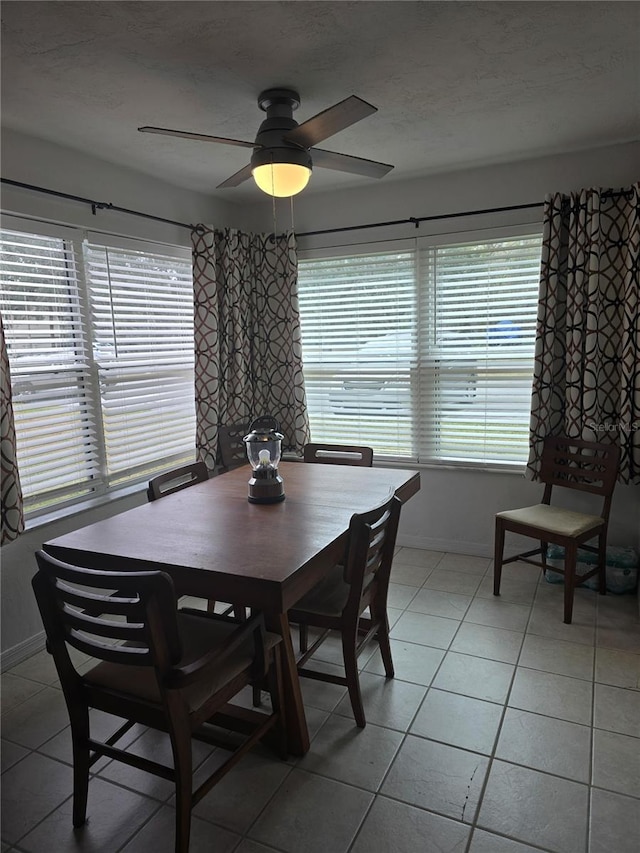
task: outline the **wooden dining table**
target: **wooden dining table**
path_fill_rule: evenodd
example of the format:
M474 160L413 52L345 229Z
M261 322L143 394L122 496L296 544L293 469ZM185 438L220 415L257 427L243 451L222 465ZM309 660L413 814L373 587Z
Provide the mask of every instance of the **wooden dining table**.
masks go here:
M371 509L394 492L404 503L420 489L420 474L414 470L281 462L279 470L283 478L286 498L280 503L267 505L249 503L246 496L250 468L246 465L158 500L129 510L46 542L42 548L54 557L76 565L105 570L136 571L154 569L165 571L173 578L177 594L197 596L261 610L269 628L283 637L283 674L289 749L294 754L304 754L310 746L287 611L343 557L351 515Z

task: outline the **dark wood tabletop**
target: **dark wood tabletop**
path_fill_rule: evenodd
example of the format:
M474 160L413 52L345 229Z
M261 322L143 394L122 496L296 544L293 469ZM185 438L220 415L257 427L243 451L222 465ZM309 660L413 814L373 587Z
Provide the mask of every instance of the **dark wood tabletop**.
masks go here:
M303 752L309 747L286 611L342 557L351 514L372 508L394 492L404 503L420 489L420 477L417 471L377 467L372 468L286 462L279 465L287 498L281 503L269 505L250 504L246 499L250 467L244 466L181 491L79 529L45 543L44 550L57 558L78 565L102 569L132 571L151 568L165 570L172 576L178 592L262 609L273 627L284 634L289 670L285 680L293 694L293 707L288 710L302 719L293 720L292 751Z

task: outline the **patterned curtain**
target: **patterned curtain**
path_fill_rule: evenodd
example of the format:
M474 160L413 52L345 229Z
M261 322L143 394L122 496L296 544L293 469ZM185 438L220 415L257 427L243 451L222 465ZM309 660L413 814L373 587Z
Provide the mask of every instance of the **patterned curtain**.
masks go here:
M530 434L530 454L526 476L538 479L543 438L548 434L615 443L621 447L620 483L640 483L640 183L619 192L589 189L567 196L556 194L545 200L542 260Z
M233 229L218 230L200 225L192 234L195 305L195 383L197 422L196 443L199 457L212 469L218 459L218 425L248 422L259 415L270 414L277 418L284 436L283 450L300 452L310 438L302 369L300 327L297 288L297 258L294 234L290 234L274 240L268 235L247 234Z
M1 411L0 415L1 495L0 545L14 540L24 529L23 501L16 456L16 441L12 401L10 370L1 315L0 318L0 399Z

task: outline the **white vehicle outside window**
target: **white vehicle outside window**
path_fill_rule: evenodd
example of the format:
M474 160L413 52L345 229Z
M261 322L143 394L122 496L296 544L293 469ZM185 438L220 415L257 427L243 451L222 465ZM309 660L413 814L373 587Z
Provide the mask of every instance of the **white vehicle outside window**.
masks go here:
M304 368L313 440L370 444L380 456L434 463L504 466L523 465L526 459L541 243L540 234L516 236L438 245L417 241L413 250L300 261L299 282Z
M136 241L5 216L0 234L0 302L11 371L18 462L27 518L88 499L99 498L118 487L147 480L151 473L195 458L195 410L193 386L193 292L189 249Z

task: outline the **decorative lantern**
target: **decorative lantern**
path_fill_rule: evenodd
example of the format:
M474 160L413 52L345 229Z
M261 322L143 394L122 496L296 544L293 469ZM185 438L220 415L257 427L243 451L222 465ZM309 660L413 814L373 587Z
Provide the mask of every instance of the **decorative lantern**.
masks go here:
M243 439L246 445L248 459L253 470L249 485L248 501L254 503L275 503L285 500L283 480L278 473L278 466L281 456L281 444L284 437L278 430L279 426L277 420L271 416L263 416L253 421L250 427L250 432Z

